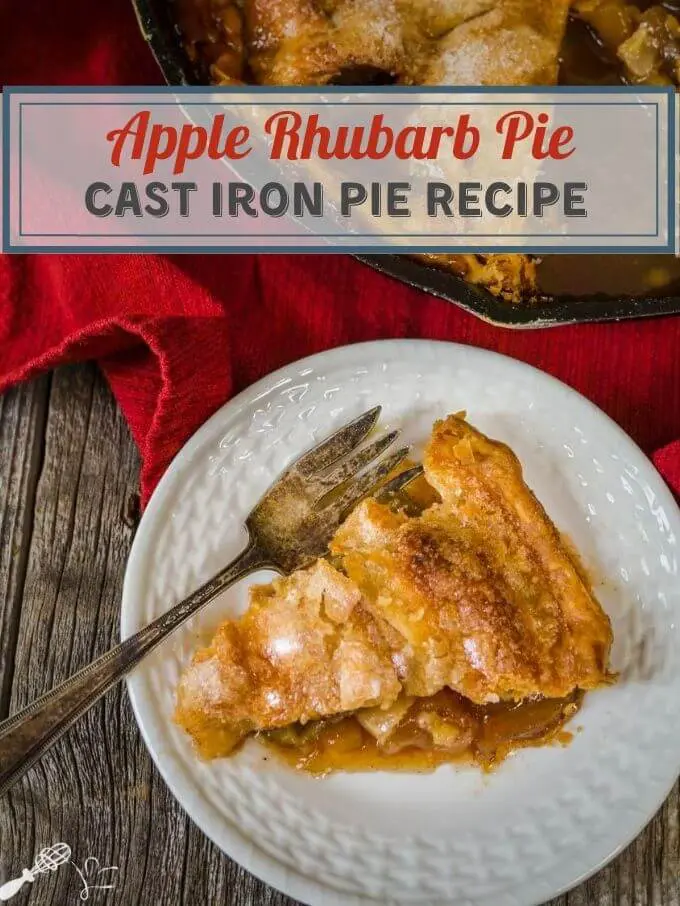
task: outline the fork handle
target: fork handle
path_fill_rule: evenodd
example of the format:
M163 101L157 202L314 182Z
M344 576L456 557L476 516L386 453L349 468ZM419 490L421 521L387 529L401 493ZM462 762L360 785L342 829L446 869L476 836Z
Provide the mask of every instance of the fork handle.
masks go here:
M258 569L269 565L259 548L251 542L248 546L232 563L186 598L148 625L116 646L65 681L0 724L0 795L4 794L69 729L71 725L173 631L212 599L239 579Z

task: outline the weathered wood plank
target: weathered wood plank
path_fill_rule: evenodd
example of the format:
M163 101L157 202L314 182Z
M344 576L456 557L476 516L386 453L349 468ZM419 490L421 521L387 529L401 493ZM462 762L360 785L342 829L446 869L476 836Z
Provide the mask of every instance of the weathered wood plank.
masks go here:
M93 367L61 369L52 379L42 448L47 381L18 390L0 402L0 513L3 540L13 538L13 558L0 551L0 589L3 595L0 647L0 684L13 711L78 669L118 640L119 596L132 533L127 516L129 498L137 491L138 457L106 385ZM119 865L116 890L92 892L93 902L132 906L193 906L197 903L219 903L228 906L295 906L293 901L267 888L221 854L179 809L152 765L137 730L125 692L119 688L100 702L14 791L0 803L0 881L19 874L40 847L63 839L71 845L78 863L93 854L105 865ZM578 889L552 902L551 906L680 906L680 801L677 787L649 828L616 861ZM22 906L66 905L79 902L80 882L72 868L43 876L12 901ZM4 638L9 613L10 635Z
M62 369L53 376L46 427L42 469L35 493L32 534L23 557L26 571L11 682L11 712L18 709L116 643L119 632L119 598L131 537L128 501L138 488L138 456L107 387L93 367ZM97 891L97 901L132 906L153 906L202 902L259 903L283 906L291 902L262 885L221 854L188 819L173 800L151 762L136 727L126 694L121 686L91 710L0 805L0 879L18 876L40 847L62 840L69 844L79 865L91 854L103 864L119 866L116 891ZM69 868L40 877L12 902L19 904L77 903L82 884L74 870ZM33 502L29 493L2 493L9 518L19 519L20 507ZM10 435L16 420L3 415L3 426ZM34 412L35 431L40 420Z
M0 720L6 716L9 706L9 685L11 680L28 551L32 529L36 487L41 464L49 386L49 378L45 377L38 381L13 389L0 398Z
M137 458L113 403L93 368L65 369L54 376L51 387L42 472L38 483L11 689L11 711L16 710L79 667L114 641L117 631L117 601L130 532L120 525L119 503L136 488ZM111 753L120 752L120 693L92 712L8 798L9 809L0 810L0 847L3 878L22 868L39 847L60 840L68 841L76 853L109 855L110 844L97 853L97 837L116 833L113 825L108 832L104 813L114 806L119 789L125 789L124 774L114 779ZM27 902L75 902L78 895L77 877L71 869L42 877L25 896ZM88 843L94 848L85 852Z

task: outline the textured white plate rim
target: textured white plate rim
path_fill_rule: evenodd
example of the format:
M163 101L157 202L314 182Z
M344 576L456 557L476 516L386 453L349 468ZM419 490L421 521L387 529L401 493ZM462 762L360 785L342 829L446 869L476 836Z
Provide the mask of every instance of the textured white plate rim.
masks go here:
M454 352L458 350L474 357L502 359L510 370L533 371L540 381L568 397L575 397L601 421L605 421L631 453L636 453L647 480L667 512L672 515L680 529L680 512L671 492L647 456L622 428L597 406L568 385L535 367L497 352L454 342L417 339L388 339L341 346L289 363L264 377L232 398L206 421L182 447L160 480L140 520L126 568L121 607L121 639L138 631L131 588L133 576L144 568L151 539L148 529L161 515L168 501L173 474L190 460L224 418L225 412L239 411L285 379L291 370L343 362L354 356L362 358L378 349L386 359L406 348L425 352L433 347L444 347ZM141 734L157 768L173 794L197 826L220 848L252 874L291 897L309 903L323 900L324 906L344 906L377 903L374 899L338 891L284 865L264 851L232 825L223 822L217 827L204 793L198 784L187 782L183 774L173 771L172 759L166 759L156 746L151 734L153 717L145 705L143 689L133 673L127 679L128 693ZM532 906L565 892L598 872L635 839L662 805L673 786L680 770L680 750L676 769L663 792L646 810L646 816L607 854L576 877L546 892L540 877L533 879L535 890L529 897L526 906ZM225 836L229 842L226 848L223 843Z

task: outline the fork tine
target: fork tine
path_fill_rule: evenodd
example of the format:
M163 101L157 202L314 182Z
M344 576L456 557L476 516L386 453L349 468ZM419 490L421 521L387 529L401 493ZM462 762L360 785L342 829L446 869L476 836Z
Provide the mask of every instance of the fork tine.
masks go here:
M340 458L352 452L364 439L377 422L381 411L381 406L376 406L345 426L304 455L294 464L294 468L304 477L309 477L330 466Z
M369 494L409 453L410 447L403 447L385 458L351 482L349 486L341 495L334 497L326 508L325 512L332 511L338 522L363 498Z
M340 463L332 472L317 479L318 484L324 489L336 488L354 476L384 452L394 441L399 435L399 430L394 430L368 446L362 448L350 456L343 459Z
M417 465L400 473L382 486L376 494L376 497L379 501L388 500L400 491L412 481L423 474L424 470L422 465Z

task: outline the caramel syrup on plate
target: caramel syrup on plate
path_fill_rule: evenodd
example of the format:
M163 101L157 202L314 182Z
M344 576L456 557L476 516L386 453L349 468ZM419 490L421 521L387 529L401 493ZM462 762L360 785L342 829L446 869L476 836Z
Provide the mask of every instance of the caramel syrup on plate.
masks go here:
M346 716L260 734L260 740L293 768L318 775L340 770L350 772L379 770L418 772L430 772L443 763L476 763L485 770L491 770L513 751L525 747L552 743L567 744L573 735L564 730L564 725L579 709L584 694L576 693L564 700L541 699L516 703L511 702L477 706L451 690L445 689L430 698L416 699L384 748L380 747L373 736L363 728L355 716ZM431 735L422 729L420 719L424 714L430 716L433 727L441 726L447 734L459 732L459 744L449 739L447 748L434 746Z

